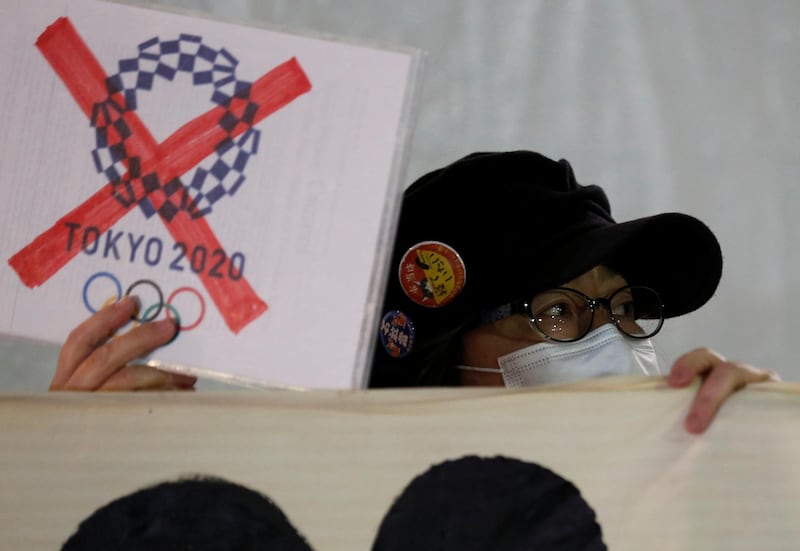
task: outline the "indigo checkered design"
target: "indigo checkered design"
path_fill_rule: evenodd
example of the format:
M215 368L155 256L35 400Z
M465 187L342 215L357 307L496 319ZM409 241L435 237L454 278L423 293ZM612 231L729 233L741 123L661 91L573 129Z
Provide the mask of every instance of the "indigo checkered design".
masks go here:
M160 40L157 36L140 44L137 57L119 61L119 71L106 80L109 96L104 102L94 105L91 121L96 133L96 147L91 151L95 167L112 185L114 197L125 207L137 203L148 218L157 212L148 196L152 192L161 189L167 199L157 213L169 222L179 210L186 210L194 219L210 213L214 204L225 195L233 195L245 180L244 171L250 156L257 154L260 132L251 126L259 106L250 100L251 83L237 79L235 72L238 60L223 48L218 50L206 46L199 36L181 34L177 40ZM124 112L137 110L139 92L151 90L157 77L171 82L181 72L189 74L195 86L212 85L211 101L226 109L218 124L228 135L215 146L215 153L197 167L188 185L178 178L163 183L155 173L142 175L140 158L128 155L126 142L133 134L124 118ZM241 123L248 127L236 139L231 135ZM141 179L143 191L136 192L130 181Z

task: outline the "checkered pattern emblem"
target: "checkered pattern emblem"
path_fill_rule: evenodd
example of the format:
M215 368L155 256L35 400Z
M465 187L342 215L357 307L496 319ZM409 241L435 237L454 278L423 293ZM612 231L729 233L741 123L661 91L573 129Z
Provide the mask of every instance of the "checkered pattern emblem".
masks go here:
M179 210L186 210L193 219L209 214L216 202L226 195L233 195L245 180L244 171L250 157L257 154L260 132L251 125L259 106L250 100L251 83L236 79L237 59L223 48L218 50L207 46L199 36L181 34L177 40L160 40L157 36L139 45L137 57L119 61L119 71L106 80L109 96L105 101L94 105L90 123L96 132L96 146L92 151L95 168L112 184L113 196L125 207L137 203L148 218L157 213L169 222ZM137 110L139 92L151 90L156 79L171 81L180 73L186 73L196 86L210 85L213 89L210 101L226 109L218 122L227 135L215 147L215 153L201 163L185 182L178 177L163 183L155 173L142 174L140 158L127 153L126 141L133 135L124 117L125 112ZM159 209L155 209L148 195L160 188L167 199ZM234 130L242 124L247 127L239 136L233 137ZM131 182L138 179L143 183L138 192Z

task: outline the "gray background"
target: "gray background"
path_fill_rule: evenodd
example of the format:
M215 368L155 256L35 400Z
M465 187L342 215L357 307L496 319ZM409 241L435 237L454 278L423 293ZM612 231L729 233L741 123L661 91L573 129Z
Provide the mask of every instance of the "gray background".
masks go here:
M163 1L154 4L197 11L228 19L318 33L329 33L379 44L416 47L426 51L424 79L407 173L409 180L475 150L535 149L551 157L570 159L580 182L602 185L609 194L617 221L664 211L682 211L703 219L718 235L725 257L725 270L719 292L703 310L670 322L655 343L665 363L697 345L711 346L731 358L778 370L786 380L800 380L800 370L791 353L799 295L800 257L795 240L800 234L797 212L800 207L800 60L800 3L793 1L579 1L379 0ZM44 390L53 372L57 348L0 340L0 390Z

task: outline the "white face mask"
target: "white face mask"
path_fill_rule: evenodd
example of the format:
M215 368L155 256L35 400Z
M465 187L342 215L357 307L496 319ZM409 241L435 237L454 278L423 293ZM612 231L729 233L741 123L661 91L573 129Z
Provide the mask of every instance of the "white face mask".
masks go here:
M656 375L660 373L655 351L649 339L636 339L626 338L612 324L604 324L577 341L564 343L547 342L534 344L498 358L499 369L457 366L458 369L474 371L502 373L506 387L515 387L558 384L611 375L635 374Z

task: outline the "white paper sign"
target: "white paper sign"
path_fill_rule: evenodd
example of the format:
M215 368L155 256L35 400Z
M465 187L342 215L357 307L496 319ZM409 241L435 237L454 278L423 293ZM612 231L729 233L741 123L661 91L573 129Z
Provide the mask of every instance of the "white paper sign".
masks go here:
M379 49L116 4L86 0L4 4L0 9L0 55L6 80L0 91L0 111L4 118L0 158L1 213L0 333L61 343L73 326L107 303L128 292L141 298L141 318L177 316L182 328L177 339L155 355L164 365L188 367L194 373L278 386L349 388L364 385L385 260L387 236L395 216L409 116L419 65L417 52Z

